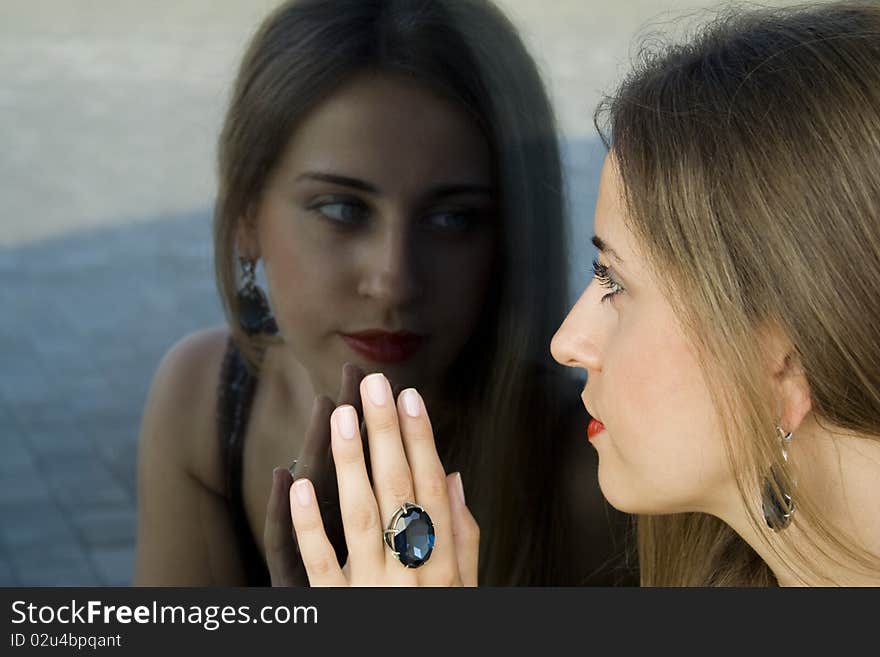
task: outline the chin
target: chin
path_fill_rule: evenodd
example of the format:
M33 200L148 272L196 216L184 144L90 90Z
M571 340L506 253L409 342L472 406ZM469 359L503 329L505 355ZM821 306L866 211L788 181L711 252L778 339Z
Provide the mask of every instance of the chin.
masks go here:
M619 480L616 481L607 475L603 475L603 469L600 463L599 470L599 486L602 493L607 502L613 507L619 511L626 513L638 513L640 512L633 503L631 495L627 495Z
M618 511L633 515L664 515L695 512L710 513L703 504L698 503L687 491L667 490L665 495L660 493L655 486L640 485L632 480L621 476L619 471L614 473L604 472L600 462L598 478L601 491L607 502Z
M671 513L670 509L658 507L657 502L659 497L656 491L650 492L631 477L628 477L619 464L615 464L616 467L610 467L607 462L603 464L603 459L600 455L598 474L598 479L600 490L609 504L619 511L630 514L640 514L653 515Z

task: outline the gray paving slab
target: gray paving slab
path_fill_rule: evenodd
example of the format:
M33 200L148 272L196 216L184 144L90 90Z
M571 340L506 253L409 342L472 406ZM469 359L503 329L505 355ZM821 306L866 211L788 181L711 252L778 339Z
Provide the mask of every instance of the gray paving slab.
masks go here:
M114 502L123 503L129 501L129 496L114 473L109 469L106 462L98 456L97 450L93 450L91 454L73 456L66 459L50 460L45 461L41 468L55 496L66 507L74 508L80 505L105 506Z
M18 506L11 513L10 510L0 511L0 516L3 520L0 529L0 538L7 553L18 551L25 551L51 544L72 544L77 542L78 538L69 521L59 510L57 504L51 503L36 503Z
M32 506L52 503L52 497L49 485L38 477L36 469L32 466L25 466L13 472L4 474L2 480L2 495L0 495L0 507L17 507L28 508Z
M22 586L99 586L101 581L86 550L77 541L51 541L40 546L25 550L16 550L9 553L12 566L16 577Z
M10 311L0 319L0 352L7 356L0 377L0 439L6 448L0 469L0 556L3 560L2 582L30 585L124 585L130 582L134 550L136 511L136 447L142 408L154 369L165 350L185 333L222 320L219 302L213 288L209 211L124 225L0 250L0 271L16 271L14 296L5 285L3 298Z
M4 475L13 473L31 468L34 464L33 457L24 445L22 441L13 434L14 429L11 422L5 422L0 428L0 433L3 437L0 441L0 448L3 458L0 458L0 482L4 481ZM2 496L3 489L0 485L0 496Z
M101 585L106 586L131 586L134 563L134 541L124 545L108 546L98 546L89 551L89 556L94 570Z
M19 581L16 575L13 567L11 563L5 555L1 555L0 558L0 587L9 587L20 586Z
M86 545L96 547L123 547L127 549L134 545L136 533L136 520L132 512L131 505L124 503L119 505L100 508L88 506L72 509L68 517L71 524Z

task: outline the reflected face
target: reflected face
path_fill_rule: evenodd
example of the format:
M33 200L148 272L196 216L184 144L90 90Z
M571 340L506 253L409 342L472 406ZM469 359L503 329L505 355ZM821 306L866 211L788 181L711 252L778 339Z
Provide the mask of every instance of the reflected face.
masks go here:
M599 480L604 496L618 509L633 513L663 513L701 511L719 514L726 502L735 498L732 475L718 430L718 419L691 341L687 338L661 288L656 274L642 254L625 222L618 175L609 156L603 168L595 216L596 247L600 249L595 276L552 339L551 351L559 364L586 369L589 377L582 397L588 412L605 426L590 439L599 455Z
M342 364L353 361L369 371L384 371L396 385L422 387L441 378L474 330L488 289L495 244L495 205L490 148L477 126L461 108L423 87L390 76L362 75L345 84L299 122L280 165L269 180L257 216L259 254L264 260L272 308L284 340L308 371L319 390L337 391Z

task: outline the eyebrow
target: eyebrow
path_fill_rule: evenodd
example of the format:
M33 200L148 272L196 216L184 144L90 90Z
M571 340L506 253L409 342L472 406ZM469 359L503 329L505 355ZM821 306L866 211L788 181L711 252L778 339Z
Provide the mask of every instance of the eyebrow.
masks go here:
M381 194L380 189L374 185L363 180L351 177L322 172L307 172L297 177L297 181L304 180L310 180L338 185L374 194ZM467 194L494 196L494 188L488 185L464 183L452 183L450 184L443 184L430 189L426 196L431 199L436 199Z
M308 172L297 177L297 181L304 180L310 180L334 184L372 193L379 193L378 188L373 185L362 180L346 176L320 172Z
M605 253L613 257L620 262L623 262L622 258L606 243L603 239L596 235L594 235L591 240L593 244L600 252Z

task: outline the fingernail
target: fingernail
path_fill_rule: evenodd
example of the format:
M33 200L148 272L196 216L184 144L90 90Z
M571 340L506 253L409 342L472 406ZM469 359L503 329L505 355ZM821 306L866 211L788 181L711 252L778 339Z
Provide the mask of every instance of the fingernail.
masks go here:
M343 438L349 440L355 438L357 434L357 416L353 407L345 405L338 408L334 413L337 429Z
M407 389L402 393L403 399L403 404L406 414L411 417L415 418L420 415L422 405L420 396L415 389Z
M372 403L377 406L383 406L387 403L388 397L388 383L384 376L380 373L375 373L367 377L367 387L368 395Z
M298 504L302 507L307 507L311 505L314 498L312 485L310 481L306 479L301 479L293 483L294 489Z
M459 500L462 505L466 505L465 495L461 476L459 472L455 472L452 476L455 481L453 488L455 489L455 493Z

